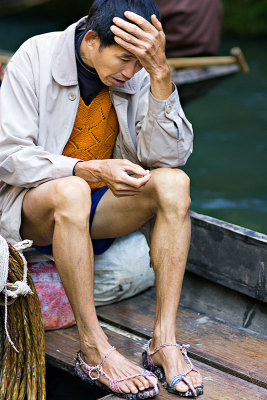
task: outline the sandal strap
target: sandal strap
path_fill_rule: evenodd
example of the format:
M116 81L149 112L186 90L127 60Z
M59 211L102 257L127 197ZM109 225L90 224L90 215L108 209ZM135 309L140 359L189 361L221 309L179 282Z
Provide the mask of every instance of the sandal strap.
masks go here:
M110 355L116 349L113 345L107 353L103 359L98 365L90 366L82 359L81 354L81 350L77 352L77 357L80 364L84 369L87 374L91 380L98 380L102 374L106 378L107 378L109 382L109 386L112 391L119 393L125 393L119 388L119 383L128 380L133 379L137 377L144 376L149 382L153 384L155 390L157 390L157 378L152 372L145 370L142 373L133 375L118 379L113 379L108 375L107 375L103 369L103 365L104 363ZM93 375L93 373L96 374L97 375ZM152 377L155 378L156 379L152 379Z
M188 381L188 380L185 376L183 379L184 381L188 386L191 390L194 396L197 397L197 393L196 390L190 381Z
M170 346L179 348L186 360L190 366L190 368L194 368L193 367L192 363L187 354L187 349L191 346L188 344L184 344L180 345L177 343L165 343L155 348L153 349L155 350L150 350L150 345L152 340L151 338L148 342L147 347L147 352L148 362L153 365L155 365L152 359L152 355L153 355L160 350L166 347L170 347Z
M184 381L191 390L196 397L196 391L194 387L186 377L191 371L195 371L195 372L199 373L194 367L192 368L184 374L178 374L173 377L168 384L170 388L174 389L177 384L182 381Z
M184 353L187 354L186 351L190 346L191 345L187 344L180 345L177 343L165 343L155 348L153 349L155 350L150 350L150 345L152 340L151 338L148 342L147 347L147 351L148 355L152 356L154 354L160 350L164 348L170 346L177 347L182 351L183 355Z
M169 385L169 386L173 388L174 387L181 381L183 380L185 381L186 376L191 372L193 371L199 373L199 371L198 371L193 367L194 368L190 368L186 373L182 374L178 374L176 375L170 380Z
M117 350L116 349L113 345L106 354L103 359L99 364L92 366L90 366L82 359L81 354L81 350L78 351L77 356L78 359L80 363L84 368L87 374L90 378L90 379L95 380L99 379L100 375L102 374L107 378L110 380L112 378L109 378L107 374L104 372L102 367L104 363L113 351ZM97 373L96 374L94 377L93 373Z
M180 382L184 379L186 375L184 374L178 374L176 375L171 379L169 383L168 382L169 387L173 388Z

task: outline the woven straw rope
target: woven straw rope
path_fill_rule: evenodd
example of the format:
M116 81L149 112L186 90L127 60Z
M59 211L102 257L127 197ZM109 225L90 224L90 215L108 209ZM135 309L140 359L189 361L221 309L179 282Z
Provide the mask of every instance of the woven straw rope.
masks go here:
M9 246L9 266L7 283L3 290L2 299L7 301L7 297L13 297L8 307L8 319L6 313L6 319L7 327L14 345L18 352L11 346L7 333L2 347L2 364L0 382L0 400L23 400L26 396L28 400L46 400L45 375L45 352L44 329L38 296L30 276L27 272L27 264L22 254L20 254L11 246ZM21 250L25 243L17 249ZM0 310L3 315L3 309L1 306ZM31 297L25 293L32 293Z

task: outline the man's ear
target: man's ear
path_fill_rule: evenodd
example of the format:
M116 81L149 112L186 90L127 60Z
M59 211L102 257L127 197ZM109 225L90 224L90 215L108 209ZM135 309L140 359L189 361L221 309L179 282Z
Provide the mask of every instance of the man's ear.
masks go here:
M95 31L91 30L90 30L85 34L84 39L84 40L87 46L92 49L99 46L99 44L100 40L98 35Z

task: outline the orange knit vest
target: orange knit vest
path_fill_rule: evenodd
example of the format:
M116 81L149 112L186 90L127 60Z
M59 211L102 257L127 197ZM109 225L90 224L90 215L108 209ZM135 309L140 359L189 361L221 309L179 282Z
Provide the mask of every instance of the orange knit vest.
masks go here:
M85 161L97 159L109 159L111 158L118 130L118 122L116 112L111 101L108 88L105 86L87 107L81 97L73 129L70 137L63 151L63 155L70 157L77 158ZM96 183L89 183L90 187L94 191L104 186L105 182L100 182Z

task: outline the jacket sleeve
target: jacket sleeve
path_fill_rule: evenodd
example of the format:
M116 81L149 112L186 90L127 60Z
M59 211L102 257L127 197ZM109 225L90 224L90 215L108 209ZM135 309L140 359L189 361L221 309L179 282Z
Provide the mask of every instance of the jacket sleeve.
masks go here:
M36 94L33 77L27 68L27 78L21 66L20 67L11 60L8 66L0 91L0 180L10 185L28 188L35 187L44 182L54 179L72 175L73 168L78 160L60 155L50 153L46 151L42 147L37 145L39 120L38 115L38 99Z
M150 90L150 85L149 76L147 75L144 80L140 93L139 104L139 109L137 112L137 123L136 127L137 135L137 157L141 163L151 168L164 167L176 167L185 165L186 162L193 150L193 133L192 126L186 118L181 106L176 86L173 83L173 92L167 100L159 100L154 97Z

